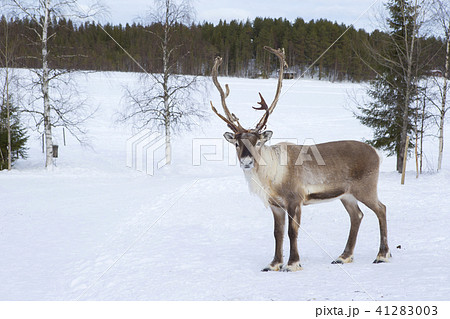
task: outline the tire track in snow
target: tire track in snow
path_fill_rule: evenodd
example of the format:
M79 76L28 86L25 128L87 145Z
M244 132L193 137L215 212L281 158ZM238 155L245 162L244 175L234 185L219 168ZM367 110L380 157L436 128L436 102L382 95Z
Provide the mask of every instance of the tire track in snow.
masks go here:
M176 191L161 195L157 203L150 206L148 204L142 205L137 214L132 217L124 224L119 225L116 235L109 239L107 243L101 245L97 250L98 252L95 260L80 262L74 267L78 269L76 277L70 282L71 293L72 297L78 295L77 300L84 296L99 281L119 262L121 258L131 250L153 227L159 223L170 210L190 189L194 187L198 180L196 180L192 183L187 183L180 187ZM129 234L139 234L136 236L130 237ZM149 214L150 211L156 212L153 214ZM110 252L114 252L113 256ZM164 213L160 214L161 210Z

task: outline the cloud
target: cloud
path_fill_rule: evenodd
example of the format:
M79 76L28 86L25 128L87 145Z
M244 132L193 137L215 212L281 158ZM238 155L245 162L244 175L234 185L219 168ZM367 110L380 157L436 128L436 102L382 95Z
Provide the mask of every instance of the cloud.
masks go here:
M214 23L218 23L221 19L227 21L253 19L257 17L285 18L292 21L299 17L303 18L306 22L312 19L325 19L349 25L355 21L376 0L342 0L338 1L334 0L279 0L275 1L271 0L191 0L196 12L196 21L201 22L206 21ZM109 0L104 2L109 8L110 13L107 21L115 24L122 23L131 23L151 9L153 2L148 0ZM370 16L374 14L369 10L356 24L356 28L374 29L370 27ZM90 0L79 0L80 4ZM382 0L377 4L381 3L387 0Z

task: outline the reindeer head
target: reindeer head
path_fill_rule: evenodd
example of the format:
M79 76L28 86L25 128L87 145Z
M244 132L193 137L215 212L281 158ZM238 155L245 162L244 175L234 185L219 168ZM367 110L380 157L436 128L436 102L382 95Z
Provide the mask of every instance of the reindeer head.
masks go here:
M264 144L270 139L273 133L272 131L264 131L268 118L273 111L278 101L281 91L284 67L286 64L284 50L278 49L278 50L268 47L263 47L268 51L278 56L280 63L279 78L275 97L270 107L268 107L260 92L260 108L252 107L257 110L262 110L266 111L254 129L246 129L242 127L236 115L230 112L226 104L226 99L230 93L229 86L225 84L226 92L224 92L217 78L218 74L218 69L222 62L222 58L217 57L212 71L212 76L213 82L220 93L222 105L225 115L224 116L218 112L211 102L211 106L214 113L222 119L233 132L227 132L223 135L227 141L235 145L238 158L240 162L240 166L245 170L249 170L253 168L259 153Z

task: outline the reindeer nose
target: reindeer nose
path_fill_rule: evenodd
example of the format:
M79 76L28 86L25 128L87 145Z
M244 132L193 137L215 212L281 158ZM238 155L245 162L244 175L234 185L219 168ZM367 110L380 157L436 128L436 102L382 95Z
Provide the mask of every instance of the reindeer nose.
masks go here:
M245 157L240 160L241 167L245 170L252 169L254 166L254 159L249 157Z

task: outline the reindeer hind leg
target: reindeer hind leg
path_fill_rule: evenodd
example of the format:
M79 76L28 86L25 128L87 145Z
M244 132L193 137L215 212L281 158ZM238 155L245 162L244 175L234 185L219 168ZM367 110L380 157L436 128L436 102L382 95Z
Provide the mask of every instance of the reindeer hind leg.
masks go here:
M334 264L338 264L349 263L353 261L353 253L361 221L363 217L363 214L358 205L356 199L352 196L346 196L341 198L341 201L348 213L350 218L351 224L348 239L345 248L343 252L337 259L332 262Z
M379 251L376 258L373 263L379 263L388 262L390 257L392 256L389 249L387 237L387 229L386 210L386 206L380 202L375 192L375 195L369 197L357 198L375 213L377 217L379 222L380 240L380 244Z

